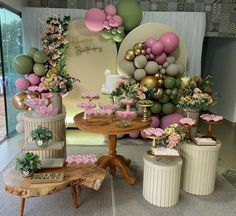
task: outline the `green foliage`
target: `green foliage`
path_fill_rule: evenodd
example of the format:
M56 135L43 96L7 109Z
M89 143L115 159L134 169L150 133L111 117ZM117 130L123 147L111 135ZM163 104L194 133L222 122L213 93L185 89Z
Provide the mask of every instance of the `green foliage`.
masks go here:
M37 170L41 168L41 161L38 155L30 152L28 152L24 154L22 158L16 158L16 164L15 169L21 171L27 171L32 172Z
M46 127L38 126L38 128L32 131L31 130L31 135L33 140L39 140L39 139L45 142L48 141L53 138L52 132L47 128Z

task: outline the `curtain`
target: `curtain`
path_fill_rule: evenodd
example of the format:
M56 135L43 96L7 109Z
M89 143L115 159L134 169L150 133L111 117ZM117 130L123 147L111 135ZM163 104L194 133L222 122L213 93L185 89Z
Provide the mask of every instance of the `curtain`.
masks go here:
M172 26L181 35L187 49L188 58L187 67L186 71L188 76L197 75L201 75L201 66L202 46L205 33L206 23L206 18L204 12L152 12L144 11L143 14L142 24L144 23L157 22L163 23ZM49 15L57 15L61 17L68 15L73 19L79 18L84 16L86 10L80 9L68 9L46 8L26 8L28 7L22 9L23 34L24 36L24 53L31 47L41 47L41 42L40 37L43 30L45 21Z

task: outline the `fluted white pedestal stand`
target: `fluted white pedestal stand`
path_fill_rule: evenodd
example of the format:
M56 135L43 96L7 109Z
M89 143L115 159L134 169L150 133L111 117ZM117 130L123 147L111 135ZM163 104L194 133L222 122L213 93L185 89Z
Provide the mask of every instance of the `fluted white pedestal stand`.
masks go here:
M181 188L185 191L192 194L201 195L206 195L211 194L214 190L215 186L216 170L218 160L219 150L221 146L221 142L217 140L217 145L213 146L199 146L194 143L186 143L181 145L181 155L183 159L183 164L181 184Z
M154 157L150 157L145 153L143 158L144 162L144 167L143 190L143 195L146 200L150 203L157 206L164 207L169 207L173 206L178 203L179 197L180 180L181 174L182 160L180 157L170 156L164 156L158 160Z

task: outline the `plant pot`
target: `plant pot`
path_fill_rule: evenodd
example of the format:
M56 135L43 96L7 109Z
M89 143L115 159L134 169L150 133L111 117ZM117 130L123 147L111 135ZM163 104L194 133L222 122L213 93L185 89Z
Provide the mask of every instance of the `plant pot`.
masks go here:
M36 145L41 148L45 148L47 146L48 142L48 139L47 141L40 139L36 139L35 142Z
M28 177L32 176L33 172L34 171L29 172L31 171L21 171L21 173L24 178L28 178Z
M52 95L50 99L50 101L52 104L53 108L57 108L58 109L57 114L61 114L62 112L62 98L60 94L58 93L52 93Z

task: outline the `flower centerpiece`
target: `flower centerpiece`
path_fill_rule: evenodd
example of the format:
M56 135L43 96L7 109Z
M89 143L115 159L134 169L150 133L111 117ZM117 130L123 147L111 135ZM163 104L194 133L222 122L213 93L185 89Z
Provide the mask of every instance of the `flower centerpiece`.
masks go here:
M187 143L188 142L190 141L190 127L194 126L196 124L196 120L195 120L191 118L181 118L179 121L180 125L183 127L185 135L185 139Z
M20 157L16 158L16 164L15 169L19 171L20 171L24 178L25 177L30 177L33 173L34 172L41 168L41 161L39 157L40 156L31 152L28 152L24 154L23 157L19 158Z
M185 110L194 110L198 111L202 110L206 110L208 109L216 103L216 98L214 94L213 95L212 87L213 83L211 82L209 77L203 79L199 77L195 76L191 78L187 77L183 77L181 80L181 91L180 96L177 107L181 108Z
M52 133L48 128L44 127L43 128L40 124L40 126L37 126L39 127L31 131L31 136L33 141L35 141L36 145L40 147L46 147L48 143L48 141L52 139L53 138L53 134Z

